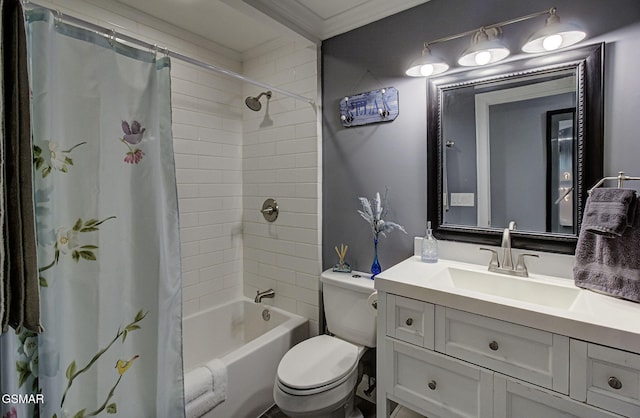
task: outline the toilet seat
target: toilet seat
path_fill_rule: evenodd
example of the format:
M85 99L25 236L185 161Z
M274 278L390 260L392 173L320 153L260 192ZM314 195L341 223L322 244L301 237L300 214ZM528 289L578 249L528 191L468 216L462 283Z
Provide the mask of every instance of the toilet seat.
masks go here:
M357 369L360 351L358 346L343 340L326 335L320 335L306 340L295 346L284 355L277 369L277 382L282 390L293 395L309 395L329 390L349 379Z

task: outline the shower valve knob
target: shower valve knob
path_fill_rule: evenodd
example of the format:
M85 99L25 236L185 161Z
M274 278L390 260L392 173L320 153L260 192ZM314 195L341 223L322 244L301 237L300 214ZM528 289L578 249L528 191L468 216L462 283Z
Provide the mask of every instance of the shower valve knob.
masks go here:
M265 200L260 211L265 219L269 222L274 222L278 218L279 210L278 204L275 200L270 198Z

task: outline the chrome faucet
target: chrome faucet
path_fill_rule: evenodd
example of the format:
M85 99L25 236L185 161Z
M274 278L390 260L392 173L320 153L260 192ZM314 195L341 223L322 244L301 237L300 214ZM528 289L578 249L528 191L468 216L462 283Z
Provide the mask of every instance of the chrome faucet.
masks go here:
M275 292L273 289L269 289L262 292L258 291L254 299L255 304L256 303L261 303L262 299L265 298L274 298L275 294Z
M504 228L502 238L501 246L503 254L502 261L502 268L504 269L513 270L513 261L511 247L511 235L510 231L515 230L517 226L515 221L510 221L508 227Z
M502 265L500 263L497 251L489 248L480 248L480 250L490 251L492 255L488 268L489 271L523 277L528 277L528 271L523 257L529 256L538 258L538 255L527 253L519 254L515 268L513 264L513 258L511 248L511 231L515 230L517 226L515 221L510 221L508 227L503 230L501 246L502 252Z

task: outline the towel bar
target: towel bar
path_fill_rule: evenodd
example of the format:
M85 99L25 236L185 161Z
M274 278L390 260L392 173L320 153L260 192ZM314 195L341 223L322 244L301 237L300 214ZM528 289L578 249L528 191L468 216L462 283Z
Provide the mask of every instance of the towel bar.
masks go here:
M624 172L620 171L617 176L605 177L598 181L593 187L588 190L588 194L591 194L592 191L602 185L605 181L612 180L618 180L617 187L622 189L623 181L634 180L640 180L640 177L634 177L626 176Z

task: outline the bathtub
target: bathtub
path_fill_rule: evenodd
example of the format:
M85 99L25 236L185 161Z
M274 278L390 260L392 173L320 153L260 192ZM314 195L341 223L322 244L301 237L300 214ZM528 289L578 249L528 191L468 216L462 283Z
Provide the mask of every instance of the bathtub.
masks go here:
M227 367L228 381L226 400L204 416L204 418L257 418L273 404L273 387L278 364L283 355L294 345L308 337L307 319L264 304L257 304L247 298L235 301L183 318L183 344L185 379L189 379L188 372L214 359L221 359ZM269 312L263 315L265 309Z

